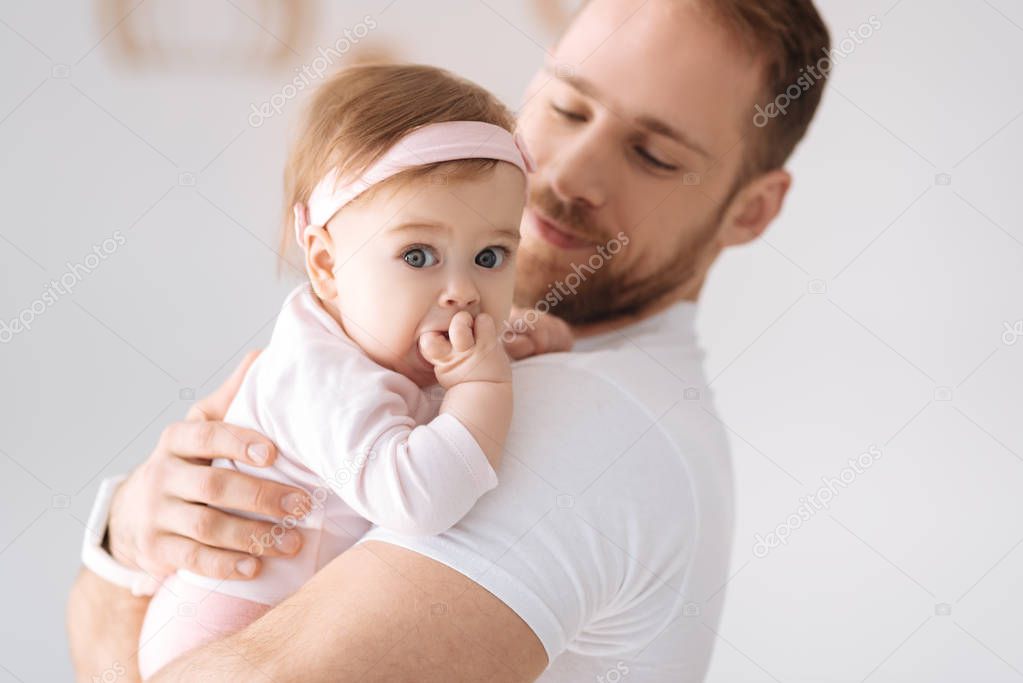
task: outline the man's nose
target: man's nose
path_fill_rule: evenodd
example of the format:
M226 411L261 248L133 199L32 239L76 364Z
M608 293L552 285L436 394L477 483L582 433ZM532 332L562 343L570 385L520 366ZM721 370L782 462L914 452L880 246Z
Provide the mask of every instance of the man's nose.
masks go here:
M479 292L473 279L467 274L457 273L450 278L440 297L440 305L445 308L450 308L458 310L468 310L475 315L480 302Z
M606 178L612 170L609 166L611 159L607 153L610 142L610 136L600 136L596 125L591 124L587 129L578 133L573 137L562 139L559 147L554 148L548 164L548 177L552 190L565 202L577 202L592 208L600 208L606 200Z

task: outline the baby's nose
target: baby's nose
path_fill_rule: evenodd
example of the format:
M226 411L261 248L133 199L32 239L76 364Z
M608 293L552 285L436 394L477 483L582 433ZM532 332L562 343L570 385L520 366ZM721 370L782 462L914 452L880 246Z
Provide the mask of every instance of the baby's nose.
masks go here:
M440 304L446 308L455 308L461 310L472 309L478 306L480 299L479 291L470 277L458 277L451 280L441 295Z

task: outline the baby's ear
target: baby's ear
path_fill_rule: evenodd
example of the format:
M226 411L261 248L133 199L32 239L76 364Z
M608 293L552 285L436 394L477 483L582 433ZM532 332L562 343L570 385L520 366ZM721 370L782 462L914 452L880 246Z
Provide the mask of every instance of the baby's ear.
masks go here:
M305 262L307 273L314 291L322 300L334 300L337 295L337 289L333 272L335 263L333 242L328 230L321 226L306 225L304 229L302 245L305 255Z

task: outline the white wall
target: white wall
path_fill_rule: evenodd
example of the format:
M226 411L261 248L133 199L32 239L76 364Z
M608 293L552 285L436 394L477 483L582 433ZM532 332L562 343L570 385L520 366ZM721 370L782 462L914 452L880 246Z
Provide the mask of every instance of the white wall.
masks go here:
M1023 6L1011 0L822 0L821 7L837 39L875 16L882 27L842 61L808 140L791 163L797 181L785 212L761 243L727 255L712 274L699 321L721 416L732 435L739 495L735 561L711 681L1017 681L1023 678L1023 334L1014 346L1003 342L1004 324L1023 320L1023 211L1019 154L1023 149ZM111 64L109 46L132 21L176 33L193 26L210 45L227 36L246 45L266 34L230 3L146 0L125 24L100 19L85 2L38 1L0 4L0 320L8 321L42 298L48 284L107 242L110 253L67 294L37 305L33 326L0 347L0 682L69 680L62 610L89 506L100 477L129 469L147 454L164 424L184 413L181 390L209 391L245 351L264 342L288 282L274 279L282 159L294 102L257 129L247 123L252 106L277 94L298 68L370 13L379 26L369 38L393 41L404 58L447 65L516 102L551 37L524 4L505 0L393 0L322 4L315 30L283 69L267 72L231 67L128 69ZM881 457L764 558L754 555L754 538L784 523L806 497L873 445ZM259 2L236 2L255 17Z

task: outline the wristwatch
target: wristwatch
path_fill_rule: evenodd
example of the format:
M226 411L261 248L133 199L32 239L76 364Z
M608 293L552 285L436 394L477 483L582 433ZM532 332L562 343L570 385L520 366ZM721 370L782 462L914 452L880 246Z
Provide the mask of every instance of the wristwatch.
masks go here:
M110 506L116 489L128 476L119 475L102 480L90 514L83 539L82 552L82 563L94 573L111 583L128 589L136 596L152 596L161 582L144 571L130 568L114 559L105 546L109 519Z

